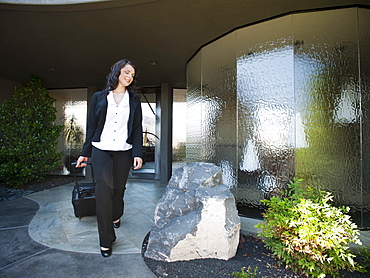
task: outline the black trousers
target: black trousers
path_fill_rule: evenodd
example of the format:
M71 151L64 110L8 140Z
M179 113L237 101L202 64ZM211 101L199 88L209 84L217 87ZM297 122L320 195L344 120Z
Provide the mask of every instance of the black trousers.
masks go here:
M116 237L113 225L113 221L120 219L123 214L124 207L124 203L123 199L127 180L130 169L133 163L132 152L131 150L125 151L104 151L93 147L92 155L91 157L96 183L96 208L99 234L100 244L101 247L111 248L112 243L115 241Z

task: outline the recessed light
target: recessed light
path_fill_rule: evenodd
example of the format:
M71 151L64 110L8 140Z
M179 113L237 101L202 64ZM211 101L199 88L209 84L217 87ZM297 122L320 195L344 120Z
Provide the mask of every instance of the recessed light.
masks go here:
M153 66L155 66L159 63L156 61L152 61L149 63Z

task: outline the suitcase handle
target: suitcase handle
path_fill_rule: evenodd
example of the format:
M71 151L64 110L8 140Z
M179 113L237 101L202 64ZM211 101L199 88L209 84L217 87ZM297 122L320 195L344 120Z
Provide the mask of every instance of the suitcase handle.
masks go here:
M90 161L83 161L85 162L81 162L86 164L88 165L91 165L93 163ZM71 165L76 166L77 164L77 162L72 162ZM83 167L85 167L84 165Z
M76 169L77 162L73 162L70 164L74 167L72 167L76 185L77 185L79 190L80 190L80 185L79 185L75 169ZM92 165L92 162L90 161L86 161L82 163L86 163L88 167L90 164L92 173L93 184L95 184L95 180L94 173ZM84 167L86 167L85 165Z

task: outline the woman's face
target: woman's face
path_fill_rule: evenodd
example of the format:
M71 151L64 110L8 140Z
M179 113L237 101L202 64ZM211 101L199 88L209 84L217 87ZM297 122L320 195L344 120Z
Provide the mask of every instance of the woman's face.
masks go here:
M135 74L135 70L134 69L131 65L127 64L121 69L119 79L119 84L125 87L129 86L132 82L134 78Z

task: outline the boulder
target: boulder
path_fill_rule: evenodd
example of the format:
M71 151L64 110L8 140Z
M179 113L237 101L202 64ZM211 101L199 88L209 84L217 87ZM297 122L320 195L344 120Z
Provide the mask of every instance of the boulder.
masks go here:
M143 256L157 260L170 261L189 260L207 258L214 258L226 260L235 256L239 240L240 220L236 208L234 196L226 185L222 183L222 172L220 167L210 163L195 162L178 169L171 178L167 186L166 191L156 206L154 218L155 226L151 229L146 251Z

